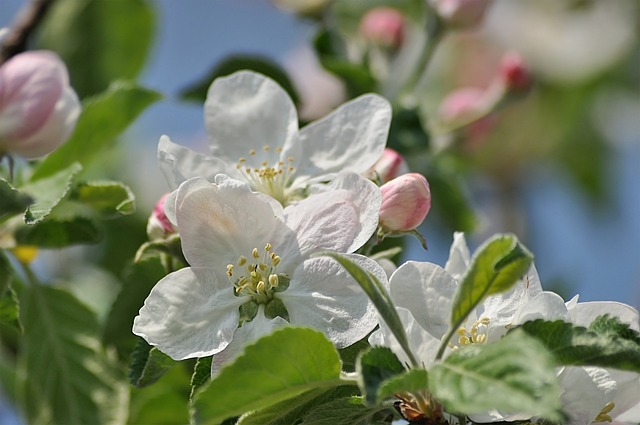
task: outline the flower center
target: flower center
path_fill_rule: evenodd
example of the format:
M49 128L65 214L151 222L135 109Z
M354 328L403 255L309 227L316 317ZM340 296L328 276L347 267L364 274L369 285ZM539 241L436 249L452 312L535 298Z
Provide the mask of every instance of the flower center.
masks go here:
M286 289L289 279L287 275L277 273L277 267L282 259L274 252L270 243L267 242L262 253L256 248L253 249L249 259L244 256L240 256L235 264L229 263L226 267L226 273L234 288L234 291L237 296L248 296L258 304L267 304L274 299L274 293Z
M249 152L249 160L244 157L239 158L236 167L255 190L270 195L281 203L285 204L288 196L287 189L292 175L295 170L293 157L287 158L286 162L281 160L274 164L270 163L266 160L259 162L259 166L254 166L259 160L256 150L252 149ZM265 145L262 150L266 153L271 152L271 146ZM282 147L277 147L274 152L282 153Z
M490 322L489 318L484 317L475 321L469 329L462 327L457 330L458 338L456 343L450 342L449 347L456 350L463 346L475 344L482 344L486 342L488 337L488 326Z
M615 403L613 402L609 402L605 404L605 405L596 417L593 423L607 422L610 423L614 420L612 418L609 414L615 407Z

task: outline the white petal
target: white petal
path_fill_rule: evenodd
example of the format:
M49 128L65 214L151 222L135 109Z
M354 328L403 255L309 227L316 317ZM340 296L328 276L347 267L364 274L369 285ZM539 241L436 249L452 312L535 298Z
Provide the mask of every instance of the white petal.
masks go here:
M241 255L246 256L250 255L253 248L262 249L268 241L276 250L280 248L280 239L291 231L275 216L279 213L273 210L274 203L265 202L263 197L251 192L247 185L230 179L225 184L217 185L210 183L203 179L192 179L183 183L179 188L176 200L176 218L178 230L181 236L183 252L190 265L194 267L217 267L225 270L227 264L236 262Z
M224 275L209 269L184 268L166 276L151 291L138 315L134 320L133 333L142 337L149 343L176 360L208 356L219 352L228 345L238 324L239 316L238 307L247 300L234 295L232 287Z
M390 288L391 296L396 306L408 309L421 327L438 339L442 337L448 329L451 315L452 300L459 284L441 267L433 263L409 261L398 268L390 280Z
M272 319L267 319L264 315L264 309L261 305L258 313L254 319L250 322L246 322L234 332L232 341L225 349L215 355L212 362L211 374L213 376L219 372L222 367L230 361L236 358L244 349L246 345L254 342L258 339L273 332L274 330L289 325L286 321L280 317Z
M377 95L369 94L355 99L341 106L324 118L308 125L300 131L300 141L304 154L303 162L299 163L298 175L313 177L333 174L344 170L359 173L366 171L380 158L385 147L391 118L391 108L387 100Z
M305 260L294 272L288 289L278 294L288 311L290 322L293 326L307 326L321 331L339 348L344 348L364 338L377 325L377 316L375 308L361 288L337 262L329 258L324 257ZM363 256L353 254L348 257L372 273L383 282L387 281L384 271L375 261Z
M631 329L638 331L640 330L639 321L639 316L638 311L629 305L617 302L608 302L603 301L599 302L590 302L578 303L570 310L571 319L574 324L581 326L587 327L599 316L607 314L612 317L616 317L620 319L622 323L629 324Z
M212 152L214 156L235 163L242 157L248 158L252 149L270 163L276 163L280 156L275 147L287 148L297 139L298 124L295 106L285 91L274 81L260 74L249 71L240 71L225 77L216 79L209 89L205 107L205 124L212 143ZM265 145L269 145L271 149L267 151L262 150Z
M606 370L600 368L586 367L565 367L559 376L559 381L564 391L561 398L563 408L571 419L571 424L591 424L606 403L612 400L616 391L616 384L610 375Z
M454 232L454 240L451 246L448 260L445 265L444 269L457 280L460 280L465 273L470 263L470 254L463 232Z
M233 175L237 174L235 167L231 167L223 161L217 158L205 156L180 145L174 143L166 136L161 136L158 147L158 154L159 166L172 190L177 189L181 183L191 178L200 177L212 182L216 174L220 173L224 173Z
M525 322L538 319L551 320L560 320L569 321L569 315L563 299L558 295L552 292L544 291L522 306L514 318L514 324L521 324Z
M640 423L640 405L635 415L633 409L640 401L640 374L626 371L611 369L606 370L616 382L617 390L614 400L615 404L615 409L609 414L615 421ZM626 419L618 419L619 415Z
M381 197L379 189L371 182L353 173L340 174L334 185L330 186L326 192L315 194L285 209L285 223L296 232L301 252L305 255L319 249L327 249L342 252L351 252L362 246L371 236L377 228Z

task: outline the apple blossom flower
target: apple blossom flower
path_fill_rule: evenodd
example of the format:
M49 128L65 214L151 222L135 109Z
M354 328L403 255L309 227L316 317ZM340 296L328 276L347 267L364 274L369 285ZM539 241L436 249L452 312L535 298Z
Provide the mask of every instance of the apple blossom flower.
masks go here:
M147 235L150 240L158 239L162 239L176 232L176 229L166 216L164 208L165 202L170 194L168 193L161 197L159 201L156 204L152 213L147 222Z
M390 104L383 98L372 94L362 96L343 105L329 115L298 130L297 114L293 102L282 88L271 79L251 71L242 71L215 80L211 85L205 105L205 122L211 143L211 156L204 156L171 142L167 136L161 137L158 150L160 166L173 190L190 177L203 177L211 181L216 174L223 173L248 183L252 189L270 195L284 205L301 198L306 187L311 184L330 181L339 171L365 172L376 162L384 150L391 116Z
M431 365L434 361L442 339L448 331L453 299L463 276L470 263L470 254L463 234L456 231L447 263L444 268L432 263L410 261L402 265L394 272L389 281L390 296L406 329L409 346L414 355L426 366ZM521 307L542 291L535 267L532 266L527 275L508 292L489 296L472 312L458 331L457 338L451 341L446 355L462 346L473 344L483 344L498 340L511 328ZM381 321L379 330L373 333L369 339L370 344L389 346L400 360L408 364L408 358L384 322Z
M520 55L513 52L511 52L504 55L501 62L499 72L499 77L504 84L507 90L518 91L523 91L527 89L531 86L532 80L531 76Z
M389 48L396 48L400 46L404 40L405 22L403 14L396 9L389 7L375 7L366 12L361 21L359 30L363 38L379 46Z
M431 5L445 22L452 27L461 28L467 28L475 26L481 22L490 3L490 0L428 0Z
M370 178L375 180L379 179L382 183L386 183L395 178L405 174L409 173L409 169L405 160L401 154L390 148L385 148L381 156L365 175Z
M0 66L0 155L10 153L29 158L36 158L51 152L66 140L73 129L81 109L77 95L69 84L68 74L65 65L54 53L46 51L32 51L18 54Z
M375 309L359 286L338 263L326 257L311 257L316 251L323 250L351 253L364 244L377 228L377 215L381 201L379 190L373 183L354 173L341 173L331 184L331 190L317 194L284 208L271 197L251 190L248 184L221 174L211 183L201 178L186 180L165 202L165 213L179 230L184 255L190 266L167 275L152 290L134 321L133 332L176 360L217 354L218 360L232 358L246 343L286 324L312 327L321 331L339 348L349 346L367 335L377 323ZM350 254L352 260L384 279L384 272L375 261L356 254Z
M425 177L417 173L409 173L396 178L386 183L380 187L382 195L382 203L380 211L380 225L385 231L396 232L405 232L413 230L423 222L430 209L431 203L431 195L429 185Z

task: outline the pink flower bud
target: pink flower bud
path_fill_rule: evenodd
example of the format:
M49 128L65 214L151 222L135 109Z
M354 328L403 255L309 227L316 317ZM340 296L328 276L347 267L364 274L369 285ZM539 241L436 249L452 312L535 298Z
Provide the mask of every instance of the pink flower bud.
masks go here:
M532 80L531 76L521 57L515 53L507 53L503 58L500 67L499 74L501 79L504 83L507 90L522 91L526 90L531 86Z
M468 28L479 24L482 20L489 4L491 0L430 0L431 5L449 26L460 28Z
M381 157L373 166L370 171L373 178L379 178L384 183L388 182L393 179L401 175L408 173L409 169L402 155L390 148L385 148Z
M370 10L363 16L360 25L360 34L367 40L384 47L395 48L401 45L404 39L405 23L404 17L398 10L388 7L378 7Z
M439 117L444 122L456 122L465 121L476 116L481 115L486 111L482 111L485 107L485 92L480 89L472 87L468 87L456 90L447 95L443 100L439 108Z
M400 232L413 230L421 224L429 211L431 204L431 197L429 185L425 177L416 173L409 173L394 179L380 187L382 195L382 203L380 211L380 225L387 231Z
M54 53L43 51L34 51L18 54L0 66L0 153L13 153L28 158L36 158L52 151L67 139L73 128L80 112L80 104L76 94L69 85L68 73L64 64Z
M159 201L156 204L147 224L147 234L150 240L161 239L165 238L171 234L175 233L176 231L174 227L167 217L164 208L165 202L169 195L168 193L161 197Z

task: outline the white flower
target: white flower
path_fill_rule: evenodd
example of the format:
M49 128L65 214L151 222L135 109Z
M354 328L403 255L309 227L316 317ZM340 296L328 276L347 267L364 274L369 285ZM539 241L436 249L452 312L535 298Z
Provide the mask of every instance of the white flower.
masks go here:
M417 359L427 366L433 363L438 348L449 327L453 299L461 279L470 263L470 254L462 233L456 233L445 268L432 263L409 261L398 268L390 278L390 295L396 307L407 332L410 347ZM494 341L502 337L512 325L521 306L542 291L535 268L533 266L523 280L519 282L508 292L487 297L469 316L450 343L448 353L464 345L484 343ZM375 332L369 340L372 345L388 345L403 362L408 363L406 355L385 324L381 322L380 330Z
M190 177L201 177L212 181L216 174L223 173L240 180L248 182L252 189L268 194L284 204L301 198L303 190L311 183L330 181L340 170L361 173L369 169L380 157L384 149L391 117L390 104L383 98L373 94L365 95L343 105L329 115L299 130L295 106L285 91L273 80L251 71L242 71L213 81L205 105L204 117L211 144L211 156L204 156L174 143L166 136L161 137L158 149L160 166L173 190Z
M133 332L176 360L218 354L216 362L233 357L246 343L288 323L318 329L340 348L348 346L366 336L377 323L375 310L363 291L335 261L325 257L310 257L317 251L326 249L346 253L352 252L364 244L377 228L377 216L381 201L379 190L374 184L354 173L341 173L331 184L332 190L315 195L286 208L264 194L252 192L247 184L222 175L217 176L214 184L197 177L183 183L166 202L165 211L180 233L184 255L191 266L169 274L154 287L134 321ZM384 272L374 261L360 255L350 254L352 260L384 279Z
M570 419L569 425L584 425L609 422L613 419L620 423L640 423L640 412L630 412L632 408L640 402L640 374L625 371L595 367L571 367L558 368L558 378L563 390L561 397L562 404ZM606 314L618 318L621 322L629 325L631 329L638 331L640 327L638 311L626 304L615 302L592 302L578 303L578 295L566 303L558 294L545 291L537 296L516 315L516 322L520 324L530 320L540 319L551 320L563 320L578 326L588 327L598 317Z

